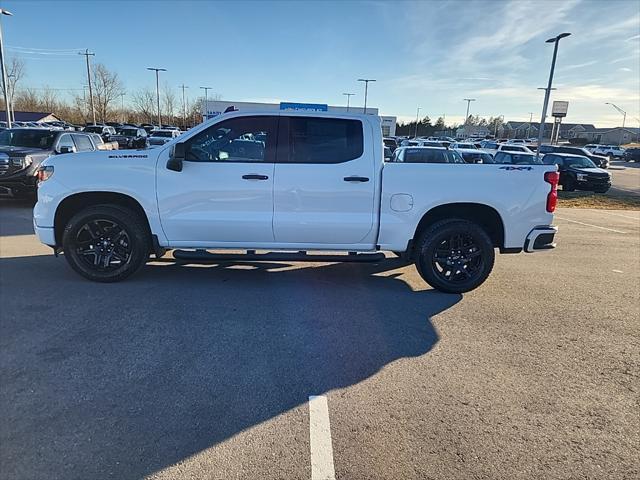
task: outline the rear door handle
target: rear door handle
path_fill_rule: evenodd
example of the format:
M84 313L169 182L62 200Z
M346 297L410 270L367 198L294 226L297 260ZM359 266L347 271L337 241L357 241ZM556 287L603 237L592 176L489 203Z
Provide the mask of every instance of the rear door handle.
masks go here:
M246 174L248 175L243 175L242 178L246 180L267 180L269 177L265 175L255 174Z
M356 176L347 176L349 177L344 177L344 179L342 180L349 182L368 182L369 180L369 178L368 177Z

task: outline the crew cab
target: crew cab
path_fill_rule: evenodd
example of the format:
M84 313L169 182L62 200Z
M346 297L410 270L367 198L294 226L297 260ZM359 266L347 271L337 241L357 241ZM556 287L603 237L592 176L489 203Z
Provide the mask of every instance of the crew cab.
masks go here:
M36 191L38 168L43 161L53 155L80 152L88 152L96 149L88 133L72 132L56 129L32 128L14 128L0 131L0 194L22 197L34 195Z
M387 258L384 252L394 252L405 264L414 263L423 279L438 290L454 293L470 291L484 282L493 268L496 248L502 253L531 252L553 248L557 228L552 226L558 176L556 166L535 165L519 166L434 163L384 162L381 122L378 116L304 111L261 112L233 111L209 120L159 148L133 152L116 151L54 156L40 167L38 199L34 209L34 228L41 242L63 252L73 270L91 280L110 283L128 277L144 265L151 253L160 258L171 248L175 259L194 263L247 260L384 262ZM209 252L222 249L247 250L247 254Z

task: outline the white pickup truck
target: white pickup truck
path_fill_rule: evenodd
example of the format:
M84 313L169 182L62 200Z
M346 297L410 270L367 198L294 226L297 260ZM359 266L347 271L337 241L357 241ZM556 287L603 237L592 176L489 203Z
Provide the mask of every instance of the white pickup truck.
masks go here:
M234 111L212 119L155 150L92 152L50 157L39 169L38 201L34 209L34 228L39 239L57 253L62 250L72 268L88 279L103 282L121 281L141 268L153 253L157 258L174 248L173 257L190 263L237 260L240 254L207 252L226 249L243 250L242 259L255 260L276 258L297 261L384 261L387 250L414 264L425 281L440 291L459 293L474 289L488 277L494 264L495 248L502 253L530 252L553 248L557 228L551 225L556 204L558 175L555 165L527 165L384 163L380 120L377 116L293 111L255 113Z

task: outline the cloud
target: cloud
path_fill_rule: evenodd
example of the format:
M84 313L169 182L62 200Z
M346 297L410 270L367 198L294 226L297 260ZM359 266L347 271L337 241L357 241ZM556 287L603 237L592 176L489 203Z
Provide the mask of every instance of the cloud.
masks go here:
M587 62L578 64L570 65L562 67L562 70L570 70L577 69L593 65L599 62L595 61L597 60L593 60Z
M630 37L625 40L627 41L631 41L640 39L640 35L636 35L631 37Z
M632 70L630 68L626 67L622 67L618 69L619 71L626 72L631 72Z

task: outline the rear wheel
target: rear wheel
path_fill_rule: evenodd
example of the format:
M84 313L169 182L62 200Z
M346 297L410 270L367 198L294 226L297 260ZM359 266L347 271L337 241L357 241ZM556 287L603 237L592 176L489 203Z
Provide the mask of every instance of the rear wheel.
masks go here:
M115 282L125 279L141 268L147 261L151 245L148 231L143 221L138 214L124 207L105 205L100 205L87 208L76 214L67 224L63 233L63 246L65 257L72 268L81 275L90 280L100 282Z
M495 259L495 251L491 240L485 231L476 224L466 220L456 219L451 219L438 222L429 227L421 236L418 242L416 256L416 266L421 277L434 288L447 293L463 293L474 289L481 285L488 277L493 267Z

